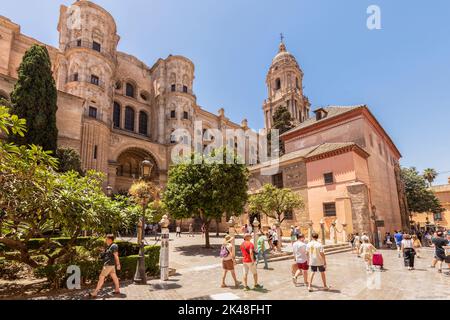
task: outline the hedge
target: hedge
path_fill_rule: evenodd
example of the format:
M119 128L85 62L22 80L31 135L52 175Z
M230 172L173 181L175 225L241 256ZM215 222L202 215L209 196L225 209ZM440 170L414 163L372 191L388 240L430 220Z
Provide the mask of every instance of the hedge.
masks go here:
M52 283L55 288L59 288L65 286L68 276L66 273L67 269L71 264L58 264L56 265L40 267L35 270L35 276L39 278L47 278L48 281ZM103 262L98 260L94 261L82 261L74 264L80 267L82 280L83 283L97 281L103 266ZM147 246L145 249L145 261L146 271L149 276L157 276L159 273L159 260L160 246ZM120 257L121 265L121 270L117 272L120 279L124 280L129 279L133 279L136 269L137 263L139 256L137 255L131 255L129 256Z

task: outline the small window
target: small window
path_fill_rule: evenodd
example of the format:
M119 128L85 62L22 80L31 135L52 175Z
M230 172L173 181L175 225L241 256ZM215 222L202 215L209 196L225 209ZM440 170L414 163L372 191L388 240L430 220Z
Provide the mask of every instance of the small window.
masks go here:
M117 90L121 90L122 88L122 83L119 81L118 80L115 84L115 89Z
M333 173L325 173L324 176L324 180L325 184L333 184L334 182L334 180Z
M79 80L79 75L80 74L77 73L73 74L73 80L74 82L78 82Z
M77 41L77 47L81 47L82 45L82 41L83 40L79 39Z
M174 110L172 110L170 116L172 119L176 119L176 111Z
M294 215L293 210L289 210L285 212L284 215L284 219L287 220L294 220Z
M374 146L373 137L371 133L369 136L369 138L371 147L373 148Z
M134 98L135 96L135 89L133 85L129 83L127 83L126 86L126 96Z
M141 93L141 95L140 95L142 100L144 101L148 101L148 98L146 94L145 93Z
M99 77L95 75L91 75L91 84L93 84L99 86L100 82Z
M184 93L188 93L188 87L187 86L183 86L183 91Z
M336 216L336 205L333 201L333 203L325 203L323 204L324 212L324 216L327 217L331 217Z
M96 144L94 147L94 152L93 156L94 160L97 160L98 156L98 147Z
M97 108L93 107L89 107L89 117L94 118L96 119L97 117Z
M188 120L189 118L189 113L185 111L184 113L183 111L183 119Z
M283 180L283 174L281 173L277 174L272 176L272 183L275 187L280 188L280 189L284 187Z
M281 88L281 81L278 77L275 82L275 90L280 90Z
M174 133L174 130L172 130L172 132L170 136L170 142L171 144L175 144L176 142L176 137Z
M174 92L176 91L176 85L174 84L172 85L171 86L171 91Z
M93 50L100 52L101 52L101 44L97 42L94 41L93 44L92 49L93 47Z

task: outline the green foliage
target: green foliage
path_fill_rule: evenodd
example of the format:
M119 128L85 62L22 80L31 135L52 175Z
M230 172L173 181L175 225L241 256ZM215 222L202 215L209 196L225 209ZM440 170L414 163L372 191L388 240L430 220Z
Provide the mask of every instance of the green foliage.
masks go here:
M428 168L424 170L423 176L428 183L431 188L432 184L436 178L437 178L438 174L435 169L429 168Z
M296 209L300 209L304 207L303 198L289 189L280 189L270 184L266 184L259 193L250 196L248 204L249 213L262 213L272 218L277 219L280 223L285 220L284 215L285 213L290 212Z
M413 167L409 168L402 168L401 173L401 177L403 182L405 186L405 190L409 208L411 212L422 213L426 212L437 213L441 213L445 211L438 199L435 195L428 187L427 182L424 177L424 176L419 173L416 168Z
M76 150L68 148L62 148L57 150L56 155L57 160L58 158L58 167L57 171L62 173L70 171L74 171L82 175L83 173L81 166L81 161L80 156Z
M103 262L99 260L89 260L77 258L66 263L65 263L39 267L34 272L36 277L41 278L47 278L48 282L52 283L54 288L60 288L64 286L67 280L68 276L66 273L67 269L70 265L76 265L80 267L82 279L84 283L97 281L103 266ZM146 248L145 261L146 271L149 276L155 276L159 275L159 260L160 246L148 246ZM117 273L122 280L133 279L136 270L137 262L139 257L138 255L120 256L121 270Z
M282 107L277 108L273 117L273 124L272 129L279 130L279 135L281 135L294 127L293 123L293 119L291 114L285 106L280 106ZM279 138L279 148L278 152L281 157L285 152L285 147L283 141ZM268 142L268 147L267 151L269 156L270 155L272 140L272 135L270 131L267 136Z
M183 159L180 159L179 163L170 168L168 183L162 199L165 208L169 211L172 217L176 219L182 219L194 217L200 217L208 230L211 221L221 218L224 213L239 215L243 212L248 197L247 193L248 187L248 171L245 165L240 163L236 157L224 150L218 150L207 156L193 155ZM219 159L223 156L224 163L219 163L213 159ZM209 237L207 231L206 246L209 247ZM227 158L233 160L229 165L225 163Z
M12 137L13 141L20 145L28 145L35 144L43 147L44 150L56 153L57 145L58 132L56 124L57 100L57 91L52 73L49 54L45 46L37 45L33 45L25 54L22 62L18 70L18 78L11 96L12 113L26 120L28 129L25 136L16 136Z

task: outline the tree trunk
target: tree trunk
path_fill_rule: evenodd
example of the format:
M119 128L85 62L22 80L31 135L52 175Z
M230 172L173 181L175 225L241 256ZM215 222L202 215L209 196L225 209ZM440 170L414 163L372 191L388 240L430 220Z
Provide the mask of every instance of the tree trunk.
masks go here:
M220 220L218 219L216 219L216 236L219 237L220 236L219 231L219 226Z
M210 248L211 248L210 244L209 229L210 225L210 221L206 221L208 222L205 222L205 248L209 249Z

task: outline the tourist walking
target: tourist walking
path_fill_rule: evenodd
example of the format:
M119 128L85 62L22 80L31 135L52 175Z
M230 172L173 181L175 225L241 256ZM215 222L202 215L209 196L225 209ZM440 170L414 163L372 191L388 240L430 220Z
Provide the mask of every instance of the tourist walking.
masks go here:
M433 245L434 243L435 249L435 255L431 267L434 268L438 265L438 272L442 274L442 265L445 260L446 262L446 252L445 247L449 245L449 241L444 237L444 233L442 231L438 231L435 236L432 240Z
M220 257L222 258L223 274L221 287L226 289L226 277L229 271L230 272L234 281L236 289L240 284L236 277L235 268L236 263L235 256L235 250L232 243L234 239L231 235L226 235L220 253Z
M400 231L395 231L394 238L396 244L398 256L400 259L402 256L402 254L401 243L403 239L403 233Z
M99 277L98 283L96 289L92 293L88 293L90 297L95 299L102 288L107 277L110 276L113 281L115 288L114 295L120 295L120 285L119 280L116 273L116 269L121 271L121 266L119 257L118 248L117 244L114 243L115 237L111 234L107 235L105 240L106 246L105 250L101 256L103 260L103 268Z
M297 237L296 230L294 226L291 226L290 229L290 239L292 245L293 243L297 241Z
M202 234L202 238L205 238L206 234L206 228L205 224L202 224L201 230Z
M181 227L179 224L176 228L176 237L180 237L181 239Z
M273 242L273 230L271 229L269 229L267 233L268 241L269 246L271 251L275 250L274 249Z
M370 242L368 237L366 237L361 245L359 255L363 258L366 265L366 271L373 271L373 258L375 251L376 253L376 248Z
M248 233L244 235L244 241L240 247L242 253L243 259L243 274L244 290L247 291L251 289L248 285L248 273L251 272L253 276L254 284L254 288L259 289L263 287L258 284L258 277L255 258L255 249L254 244L251 242L252 236Z
M414 249L414 246L411 235L407 234L403 234L403 239L401 242L401 249L403 253L404 260L405 266L406 267L410 270L414 270L414 262L416 253Z
M305 242L305 236L302 234L297 234L297 239L295 243L294 241L293 247L293 251L295 262L297 266L297 269L293 277L293 281L294 285L297 285L297 280L301 273L303 274L303 278L305 286L309 288L308 283L308 268L309 270L307 251L307 245Z
M413 247L416 253L416 257L419 258L420 258L421 251L422 245L421 240L420 242L420 237L417 235L413 235L412 238L413 243Z
M361 239L359 235L359 233L355 233L354 239L353 242L353 247L354 253L356 253L359 258L360 255L359 253L361 244Z
M194 237L194 230L193 225L191 222L189 225L189 230L188 228L189 232L189 237Z
M268 240L266 235L262 232L260 232L259 235L256 248L257 250L257 260L256 265L258 265L261 258L263 259L264 263L264 269L269 269L268 264L267 255L266 251L267 249L265 244L267 240Z
M308 288L309 292L313 292L312 286L313 280L316 273L318 272L321 274L324 290L328 291L330 287L327 286L326 277L326 259L324 251L324 246L318 241L319 237L319 234L313 232L312 236L312 240L307 245L307 253L309 264L311 267L311 274L308 283Z
M273 248L274 252L278 252L279 238L279 236L275 228L274 230L273 228L272 233L272 238Z

